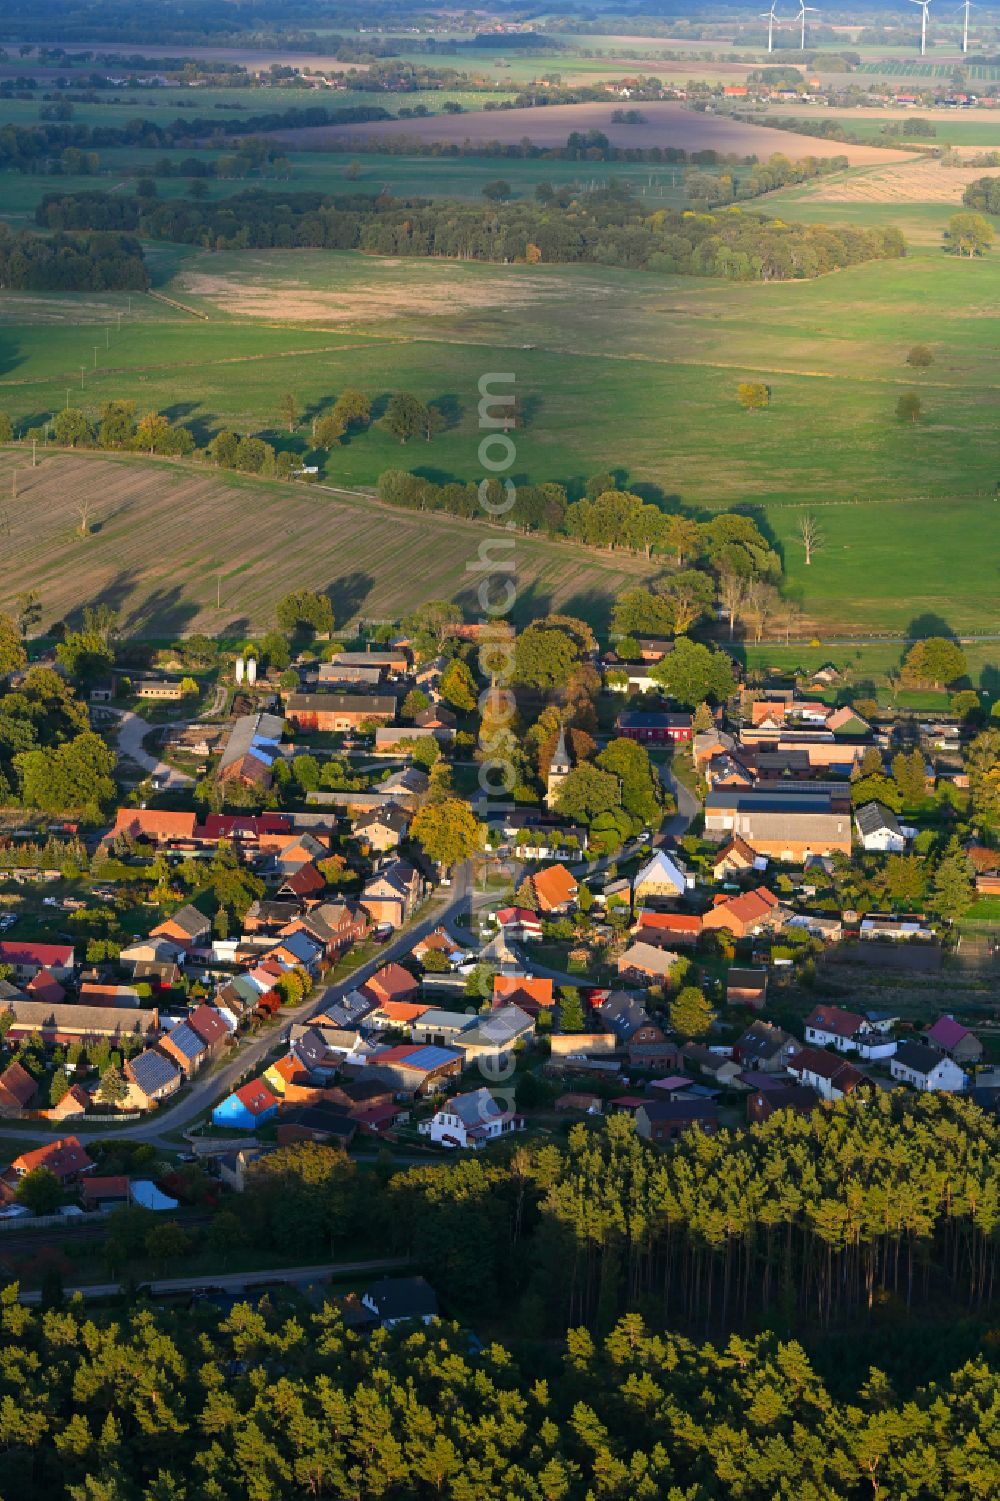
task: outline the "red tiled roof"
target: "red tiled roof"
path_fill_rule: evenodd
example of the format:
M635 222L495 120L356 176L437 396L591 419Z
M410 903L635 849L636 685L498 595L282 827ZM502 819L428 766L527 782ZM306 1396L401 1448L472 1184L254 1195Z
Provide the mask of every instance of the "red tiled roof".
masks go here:
M66 967L72 964L74 951L72 945L61 945L5 940L0 942L0 962L21 965L37 964L40 968L55 964L61 967Z
M493 1005L520 1004L526 999L539 1006L548 1008L554 1006L553 981L548 978L525 976L508 976L496 975L494 979L493 994Z
M97 1201L107 1198L128 1198L130 1181L128 1175L113 1175L100 1177L88 1177L83 1183L81 1192L84 1201Z
M77 1138L73 1136L59 1139L23 1154L14 1160L13 1166L20 1173L28 1173L40 1167L46 1167L61 1179L83 1172L92 1167L93 1163Z
M278 1098L261 1079L256 1079L244 1085L234 1092L235 1096L251 1114L257 1115L272 1107L278 1106L280 1102Z
M845 1039L853 1037L863 1025L864 1019L861 1015L849 1012L835 1006L817 1005L806 1019L805 1027L830 1033Z
M35 1096L37 1087L34 1079L20 1063L15 1060L0 1075L0 1096L10 1096L24 1110Z
M186 1018L191 1028L201 1040L209 1045L228 1035L228 1029L218 1011L208 1004L203 1002Z
M639 928L649 928L673 932L681 932L698 934L702 931L703 921L700 915L652 912L647 910L640 910L638 921Z
M66 993L63 987L51 972L45 968L41 968L26 985L26 991L33 999L50 1003L57 1004L63 1000Z
M367 980L361 988L362 992L370 999L380 1003L399 999L412 994L419 988L413 975L402 966L396 963L390 963L379 970Z

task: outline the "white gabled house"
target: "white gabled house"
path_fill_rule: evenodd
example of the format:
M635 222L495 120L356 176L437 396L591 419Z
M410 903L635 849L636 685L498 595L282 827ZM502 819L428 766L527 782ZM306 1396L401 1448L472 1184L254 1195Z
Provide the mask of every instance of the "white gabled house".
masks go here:
M855 813L855 823L859 839L864 849L869 852L900 853L906 849L907 836L891 809L876 800L860 806Z
M449 1099L428 1123L430 1139L437 1144L451 1148L478 1149L506 1134L524 1129L524 1118L513 1111L503 1109L487 1088L483 1088Z
M694 888L694 877L676 860L662 850L657 850L644 867L636 874L633 887L634 900L638 903L645 898L659 897L674 898L683 897L688 890Z
M893 1078L920 1091L929 1092L962 1092L967 1086L966 1075L954 1060L923 1043L909 1041L900 1044L890 1062L890 1071Z

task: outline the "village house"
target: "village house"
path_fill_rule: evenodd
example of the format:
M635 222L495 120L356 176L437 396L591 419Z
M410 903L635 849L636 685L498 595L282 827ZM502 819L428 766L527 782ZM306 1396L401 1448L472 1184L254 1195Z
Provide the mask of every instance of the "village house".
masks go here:
M392 802L362 815L353 823L352 836L369 849L381 853L397 848L406 835L412 820L409 812L397 804Z
M866 852L901 853L906 849L907 839L894 813L879 801L872 801L859 807L855 814L855 824L860 842Z
M788 915L777 898L768 888L762 886L730 898L718 897L716 902L703 917L704 930L726 929L737 939L754 937L764 932L781 929Z
M524 1129L524 1118L514 1111L504 1109L484 1086L474 1091L451 1098L435 1113L428 1125L431 1142L448 1147L477 1150L505 1135Z
M679 946L691 947L696 945L703 929L703 921L701 915L663 912L656 912L646 909L641 909L632 932L642 943L673 947Z
M438 1317L438 1303L433 1288L421 1277L385 1278L374 1284L362 1297L362 1304L377 1316L382 1327L389 1330L401 1323L414 1323L429 1324Z
M744 1070L767 1073L782 1073L801 1047L797 1040L777 1025L763 1020L757 1020L744 1032L734 1045L734 1055L740 1062Z
M830 1005L817 1005L805 1020L805 1040L819 1047L831 1047L841 1052L856 1050L862 1058L871 1060L891 1057L896 1049L895 1040L882 1029L873 1025L867 1017Z
M498 909L495 915L500 929L508 942L522 942L539 941L542 937L542 920L533 912L525 907L512 906Z
M150 938L162 938L177 945L183 952L203 946L211 940L211 920L190 903L178 910L151 930Z
M405 860L395 860L374 874L365 886L361 896L361 903L374 923L400 927L414 914L425 892L425 882L417 868Z
M531 892L535 907L544 916L560 915L569 912L576 903L578 892L578 881L563 864L554 864L527 876L525 882Z
M899 1044L890 1062L890 1072L893 1078L920 1091L962 1092L967 1086L967 1078L960 1066L951 1058L932 1047L916 1041L907 1041Z
M40 971L44 969L61 985L70 980L74 971L74 950L72 945L28 942L13 940L0 940L0 965L11 965L14 979L22 984L28 982Z
M19 1179L40 1168L46 1169L56 1177L62 1187L77 1182L83 1175L93 1171L95 1165L86 1152L78 1138L69 1135L17 1156L11 1165L13 1173Z
M147 1107L169 1097L179 1089L184 1077L180 1069L171 1058L157 1048L150 1048L125 1061L123 1068L125 1076L133 1090L137 1092Z
M278 1112L280 1101L261 1079L255 1079L233 1092L214 1109L211 1117L213 1125L238 1130L253 1130L270 1119Z
M447 960L450 965L459 964L466 956L466 951L447 931L443 926L439 926L416 943L411 951L412 957L422 964L430 953L438 954Z
M49 1120L60 1121L71 1119L77 1119L85 1115L91 1103L91 1097L81 1084L72 1084L55 1106L50 1107L46 1113Z
M36 1097L37 1087L34 1079L20 1063L14 1060L0 1074L0 1117L17 1117L24 1111L30 1108Z
M388 724L396 717L397 701L393 696L381 694L292 693L285 700L285 716L299 729L305 732L341 732L354 731L365 723Z
M669 949L636 940L619 957L617 967L619 976L644 985L662 985L668 981L673 967L677 964L679 956Z
M708 1077L716 1084L723 1088L732 1086L738 1082L742 1064L733 1057L714 1051L706 1045L688 1041L680 1051L680 1058L683 1065Z
M555 1004L554 983L551 978L521 974L497 974L493 980L492 1005L494 1010L513 1004L530 1016L537 1018L540 1011L551 1011Z
M958 1022L950 1015L944 1015L924 1030L923 1035L928 1045L951 1058L958 1064L973 1065L981 1061L983 1054L983 1044L975 1034Z
M420 987L414 976L400 964L393 962L380 969L359 987L362 995L377 1007L382 1006L387 1002L413 1002L419 994Z
M209 1058L209 1046L202 1036L192 1028L189 1020L183 1020L176 1025L159 1040L158 1047L165 1054L178 1066L186 1078L193 1077Z
M807 1085L775 1080L773 1088L751 1090L747 1100L747 1124L762 1124L778 1110L789 1110L798 1115L809 1116L817 1107L821 1099L815 1089Z
M713 879L718 882L723 881L733 876L739 876L766 868L767 861L743 839L739 836L733 836L722 848L714 859L712 865Z
M798 1081L812 1087L823 1100L838 1100L852 1094L861 1086L870 1084L865 1075L851 1063L823 1050L811 1048L803 1048L788 1061L787 1069Z
M616 730L619 737L631 739L641 744L665 744L690 742L693 734L692 714L684 712L656 712L629 710L619 713L616 722Z
M644 1139L660 1145L673 1141L687 1130L700 1129L707 1134L713 1134L718 1128L718 1108L712 1101L678 1099L674 1100L643 1100L636 1109L634 1118L637 1132Z
M636 875L633 884L633 894L636 904L652 899L673 899L684 896L686 891L694 887L694 878L673 858L662 850L658 850Z

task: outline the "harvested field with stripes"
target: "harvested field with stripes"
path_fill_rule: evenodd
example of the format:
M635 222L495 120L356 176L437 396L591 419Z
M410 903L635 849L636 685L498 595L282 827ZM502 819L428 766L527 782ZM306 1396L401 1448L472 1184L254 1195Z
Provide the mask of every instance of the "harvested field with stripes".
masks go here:
M0 494L11 495L14 460L18 462L17 503L0 503L4 567L0 584L0 611L13 609L17 595L32 587L40 593L44 628L78 614L85 604L103 602L119 610L122 628L154 638L188 630L241 635L273 624L276 601L295 587L329 590L338 626L355 617L397 618L429 598L459 598L474 618L481 613L475 596L483 571L472 571L481 543L505 541L509 534L450 516L393 510L370 498L297 484L270 483L185 464L62 452L47 454L35 469L24 467L24 452L0 450ZM601 556L567 542L520 536L515 539L516 615L526 618L557 608L605 624L616 593L649 577L655 567L638 558ZM91 536L79 536L79 507L89 501Z

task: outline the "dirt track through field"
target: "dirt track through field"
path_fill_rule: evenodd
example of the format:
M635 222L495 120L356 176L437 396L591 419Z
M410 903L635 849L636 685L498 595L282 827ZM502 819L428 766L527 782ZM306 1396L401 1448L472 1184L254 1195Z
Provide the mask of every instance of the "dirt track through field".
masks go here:
M362 125L309 127L272 132L272 138L299 149L339 149L351 140L382 140L402 137L423 142L484 143L494 140L514 144L525 138L542 147L562 146L572 131L600 130L618 147L675 147L690 151L711 149L722 153L765 158L777 152L791 157L843 155L853 167L912 160L907 153L865 145L852 145L687 110L676 102L656 101L638 105L646 123L631 125L612 123L612 114L622 105L590 103L475 112L401 121L374 121Z

